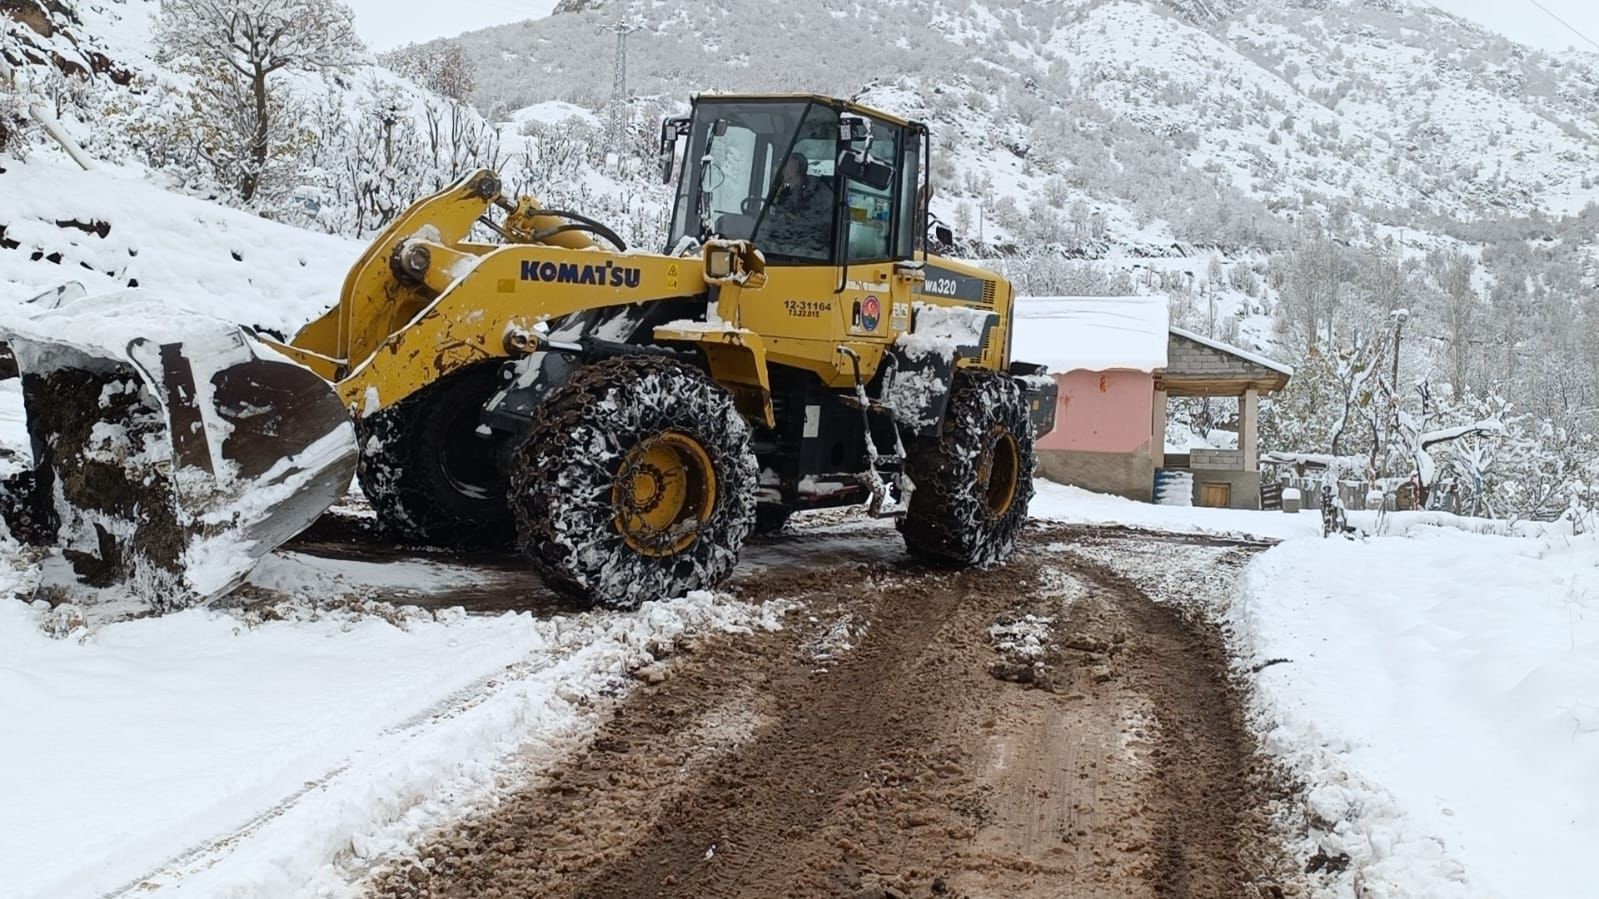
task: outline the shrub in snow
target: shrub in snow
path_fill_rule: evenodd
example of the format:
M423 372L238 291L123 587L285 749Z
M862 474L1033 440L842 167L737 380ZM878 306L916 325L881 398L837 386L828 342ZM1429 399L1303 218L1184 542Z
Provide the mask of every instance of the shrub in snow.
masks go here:
M292 156L292 104L283 96L284 73L344 71L360 62L365 50L355 33L351 9L335 0L163 0L154 31L158 57L194 79L185 125L191 129L199 158L209 165L219 181L236 189L241 202L250 203L283 156Z

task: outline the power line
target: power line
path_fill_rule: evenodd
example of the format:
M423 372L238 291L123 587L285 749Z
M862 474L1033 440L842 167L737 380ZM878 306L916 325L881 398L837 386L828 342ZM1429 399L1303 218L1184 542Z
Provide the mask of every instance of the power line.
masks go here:
M1531 4L1587 43L1599 50L1599 43L1594 40L1545 6L1538 0L1527 0ZM1452 17L1465 18L1465 16L1445 10L1429 0L1419 0L1424 4L1436 11Z
M1599 43L1577 29L1564 19L1546 7L1538 0L1527 0L1534 6L1559 23L1578 37L1592 46L1599 50Z

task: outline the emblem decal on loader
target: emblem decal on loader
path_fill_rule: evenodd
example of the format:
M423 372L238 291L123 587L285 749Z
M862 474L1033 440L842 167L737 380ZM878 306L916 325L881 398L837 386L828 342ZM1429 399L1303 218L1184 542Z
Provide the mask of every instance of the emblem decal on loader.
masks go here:
M863 330L873 331L877 329L881 316L881 303L876 295L868 295L863 302L861 310L860 325Z

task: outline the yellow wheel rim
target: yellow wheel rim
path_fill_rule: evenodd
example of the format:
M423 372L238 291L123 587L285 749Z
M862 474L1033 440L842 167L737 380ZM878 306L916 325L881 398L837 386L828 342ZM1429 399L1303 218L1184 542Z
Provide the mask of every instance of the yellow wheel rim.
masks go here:
M612 497L616 528L630 548L646 556L664 557L678 554L696 542L700 525L709 520L716 503L716 478L710 455L698 440L680 431L665 431L638 443L624 456L613 484Z
M1015 438L1000 425L995 425L990 432L989 448L984 454L980 462L977 475L977 489L984 499L989 514L996 519L1007 513L1014 502L1019 482L1020 470L1019 450Z

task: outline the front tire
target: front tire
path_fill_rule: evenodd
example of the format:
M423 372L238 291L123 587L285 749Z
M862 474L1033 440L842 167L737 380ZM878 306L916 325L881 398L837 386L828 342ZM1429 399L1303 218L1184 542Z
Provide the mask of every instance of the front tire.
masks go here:
M640 355L613 358L582 367L539 406L532 432L515 453L512 476L512 500L522 548L552 586L578 599L629 610L648 600L672 597L718 584L733 572L740 549L755 525L758 474L748 427L727 392L699 371L670 358Z
M1018 386L1007 376L985 371L959 371L939 436L915 440L908 448L908 473L914 486L908 510L897 524L911 553L923 559L958 566L988 567L1003 562L1013 551L1033 493L1032 476L1036 459L1027 404Z
M385 531L401 541L460 550L503 548L513 543L516 524L507 501L509 482L496 465L497 442L478 433L482 409L499 388L498 363L482 363L441 378L394 406L369 416L359 424L360 454L356 477Z

